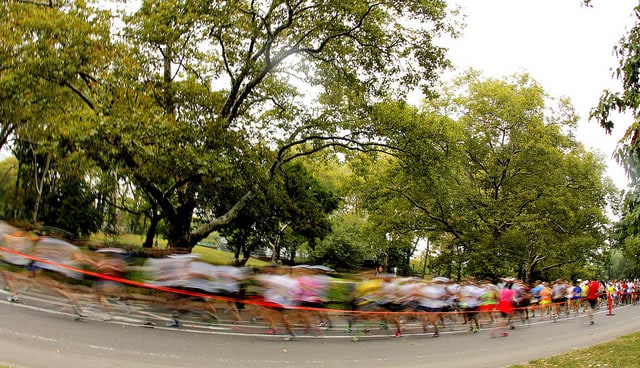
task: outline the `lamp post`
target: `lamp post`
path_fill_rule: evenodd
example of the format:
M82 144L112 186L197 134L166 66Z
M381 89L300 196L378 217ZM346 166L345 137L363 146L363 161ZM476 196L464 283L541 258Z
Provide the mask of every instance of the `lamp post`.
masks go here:
M426 269L428 264L429 250L429 238L427 238L426 241L426 247L424 253L424 259L422 273L422 278L424 278L426 273Z
M389 270L389 254L391 247L393 239L391 233L386 233L385 236L388 242L386 251L384 253L384 268L385 270Z

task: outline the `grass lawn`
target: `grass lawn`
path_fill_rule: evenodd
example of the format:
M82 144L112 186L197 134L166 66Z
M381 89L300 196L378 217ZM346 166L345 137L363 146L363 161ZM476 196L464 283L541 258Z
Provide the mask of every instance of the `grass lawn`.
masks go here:
M201 260L214 264L230 264L233 260L233 254L215 249L199 246L193 247L192 253L201 255ZM255 259L250 257L246 264L247 267L261 267L270 263Z
M582 349L578 349L568 353L532 361L525 365L514 365L509 368L549 368L553 367L570 368L598 367L603 368L640 368L640 360L638 354L640 350L640 332L618 338L609 342Z
M233 260L233 254L208 247L200 246L195 246L192 251L193 254L197 254L201 256L200 260L214 264L230 264ZM121 235L116 238L111 237L107 237L102 234L96 234L91 237L91 241L110 243L116 243L131 246L141 247L144 241L144 235L126 234ZM250 258L246 265L249 267L260 267L269 263L254 258ZM162 239L158 239L158 248L163 249L166 247L166 240Z

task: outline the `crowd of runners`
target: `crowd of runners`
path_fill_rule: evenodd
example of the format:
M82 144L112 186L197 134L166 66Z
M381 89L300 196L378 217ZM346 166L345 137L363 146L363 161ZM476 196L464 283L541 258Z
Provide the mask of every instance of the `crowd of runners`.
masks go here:
M332 270L322 266L266 266L259 269L208 264L194 255L173 255L162 258L148 258L142 265L131 266L124 249L106 248L96 251L87 251L65 241L53 238L28 236L10 225L0 222L0 258L5 264L0 270L6 288L11 291L8 301L19 303L21 291L34 287L44 287L66 298L79 318L84 315L80 294L91 295L103 306L106 320L110 318L111 304L115 300L121 303L134 300L159 305L173 311L168 326L180 327L180 311L196 311L209 319L220 319L220 313L227 313L233 322L241 322L243 318L237 307L250 311L251 319L268 325L272 334L283 328L289 339L295 338L294 324L303 326L305 331L332 328L336 319L346 320L344 333L367 334L370 325L393 326L395 336L401 336L406 321L414 321L421 325L424 333L437 337L442 326L456 321L468 327L470 332L477 332L482 328L489 329L492 336L506 336L516 323L536 319L557 319L565 315L584 314L593 325L593 311L602 306L637 303L640 284L637 280L624 280L607 282L594 280L575 280L536 281L531 284L512 278L504 278L496 282L470 278L459 281L438 277L428 280L375 272L337 277ZM133 269L143 278L134 281L126 278ZM134 290L142 288L153 291L140 293Z

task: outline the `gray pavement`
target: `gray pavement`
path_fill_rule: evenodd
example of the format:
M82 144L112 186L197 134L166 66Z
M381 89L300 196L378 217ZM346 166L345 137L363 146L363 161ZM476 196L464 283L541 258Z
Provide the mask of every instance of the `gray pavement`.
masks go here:
M469 332L465 324L446 322L439 338L432 338L432 330L424 334L420 325L411 320L404 321L402 337L393 337L393 329L385 329L374 323L369 325L370 334L364 336L357 342L352 342L353 333L345 333L346 322L345 318L336 318L334 328L319 328L305 333L303 326L296 326L297 340L285 342L284 335L268 334L268 326L246 310L242 312L244 322L232 323L229 313L220 313L220 321L204 321L202 312L183 313L180 317L181 327L167 327L172 311L162 306L150 306L143 303L134 303L129 307L114 301L110 320L103 321L106 312L89 298L82 299L86 316L78 321L65 301L57 296L38 293L24 295L20 304L7 303L5 292L0 303L0 362L13 366L33 368L128 367L199 367L222 366L226 368L253 367L368 367L502 367L593 345L640 329L640 306L627 306L615 308L613 316L608 316L606 310L599 311L592 327L584 315L563 317L557 321L533 319L523 324L518 322L508 337L491 338L488 327L477 333ZM154 328L142 327L148 321L153 322Z

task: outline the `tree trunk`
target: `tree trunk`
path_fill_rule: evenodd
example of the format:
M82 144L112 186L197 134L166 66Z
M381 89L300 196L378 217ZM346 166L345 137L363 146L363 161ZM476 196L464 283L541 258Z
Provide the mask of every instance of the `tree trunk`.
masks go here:
M428 266L429 248L430 244L429 243L429 238L427 238L426 241L426 247L425 251L423 267L422 272L422 278L424 278L426 274L427 264Z
M531 282L532 275L534 270L542 259L544 258L537 255L534 256L534 257L529 263L526 267L525 275L524 280L526 282Z
M18 169L16 175L16 181L14 189L14 192L12 200L12 218L14 219L18 217L18 202L20 186L20 182L23 166L22 161L18 160Z
M244 266L248 261L251 255L251 250L249 249L245 249L243 252L243 258L241 261L241 265Z
M168 242L167 247L174 249L186 249L190 252L195 244L192 240L190 228L191 222L191 213L186 216L179 211L178 214L168 218L168 227L167 238Z
M31 220L32 224L36 224L38 219L38 215L41 203L44 186L45 179L48 172L51 159L51 155L47 154L44 168L42 170L41 176L42 177L38 178L38 171L36 154L32 147L32 151L34 159L34 178L36 193L36 197L32 214Z
M154 214L150 219L150 224L148 230L147 229L145 240L143 244L143 248L152 248L154 244L154 238L156 237L157 233L157 226L161 220L160 216L158 216Z
M271 243L272 253L271 257L271 261L272 263L276 263L279 259L280 253L280 248L281 250L280 243L281 239L279 235L277 235L275 241Z

